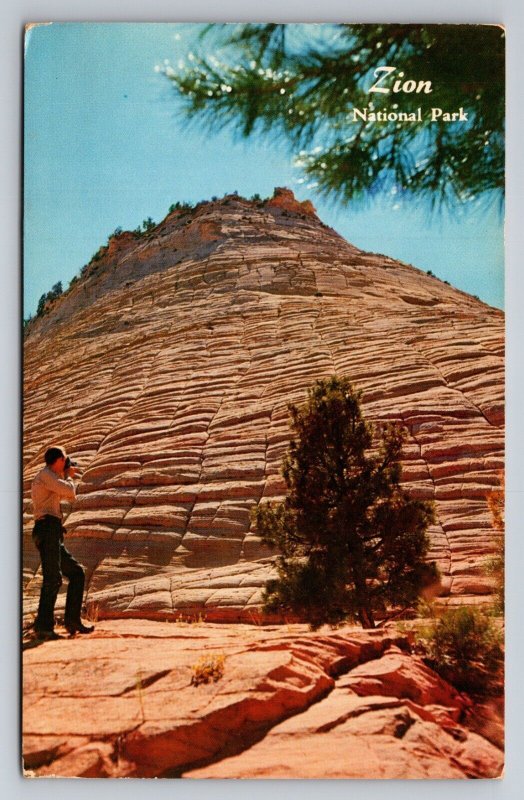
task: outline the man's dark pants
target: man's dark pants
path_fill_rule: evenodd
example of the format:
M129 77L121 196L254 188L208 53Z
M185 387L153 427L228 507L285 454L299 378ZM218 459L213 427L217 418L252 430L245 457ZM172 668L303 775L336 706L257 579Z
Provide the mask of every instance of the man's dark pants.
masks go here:
M66 626L77 624L80 620L81 609L85 579L83 568L66 549L63 543L63 534L61 521L55 517L48 515L36 522L32 534L33 540L40 553L43 579L37 616L34 625L35 629L39 630L52 631L54 627L54 610L58 592L62 582L62 575L66 577L69 581L66 599L64 622Z

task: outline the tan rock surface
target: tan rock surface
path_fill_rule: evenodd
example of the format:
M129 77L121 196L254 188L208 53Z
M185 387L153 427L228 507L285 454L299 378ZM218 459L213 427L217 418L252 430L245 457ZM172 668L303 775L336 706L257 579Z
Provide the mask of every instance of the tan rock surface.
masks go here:
M404 458L404 483L416 496L435 499L438 519L430 531L433 557L442 569L444 602L485 602L492 587L482 568L494 545L486 494L495 487L503 464L503 313L410 266L354 247L318 220L312 207L299 204L288 190L280 190L269 204L254 204L236 197L199 205L193 212L173 212L148 235L138 239L128 232L110 241L108 249L30 331L25 343L24 446L26 614L34 613L39 590L38 558L31 542L30 484L49 442L63 443L82 466L78 501L67 518L70 549L88 569L88 598L103 615L122 614L165 618L189 611L217 620L250 619L269 571L268 553L251 527L250 513L255 503L282 495L280 464L289 439L287 403L303 401L308 385L337 371L363 391L364 411L371 420L400 419L410 432ZM89 760L103 758L89 749Z
M24 756L27 773L38 776L129 777L177 776L198 777L288 777L441 778L494 777L500 775L503 759L501 749L460 723L468 715L475 717L471 701L454 690L408 652L406 638L392 631L363 631L349 627L312 633L302 625L266 626L163 623L149 621L123 620L98 623L95 633L41 644L29 641L24 656ZM203 656L223 658L223 674L215 681L194 685L195 666Z

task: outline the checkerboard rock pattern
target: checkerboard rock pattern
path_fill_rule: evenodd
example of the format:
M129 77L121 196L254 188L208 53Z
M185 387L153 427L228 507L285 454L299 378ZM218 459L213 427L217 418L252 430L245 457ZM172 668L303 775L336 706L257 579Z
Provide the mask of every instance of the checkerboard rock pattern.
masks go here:
M310 202L299 203L288 189L278 189L268 202L251 202L233 195L170 213L154 230L139 237L128 232L115 235L69 290L29 326L25 341L24 434L24 561L26 614L34 613L39 590L38 558L31 543L30 484L50 443L61 443L82 466L77 501L67 514L68 546L88 570L87 600L103 616L169 619L196 615L212 621L248 621L258 616L263 585L273 572L273 553L263 546L250 520L255 504L282 497L285 488L279 469L290 438L288 403L301 403L314 380L335 374L348 377L362 393L364 414L372 421L398 420L409 433L403 457L403 484L414 496L435 500L437 517L430 531L431 553L442 571L441 603L483 603L490 599L492 585L483 568L496 540L486 498L498 486L503 465L504 314L409 264L358 249L320 221Z

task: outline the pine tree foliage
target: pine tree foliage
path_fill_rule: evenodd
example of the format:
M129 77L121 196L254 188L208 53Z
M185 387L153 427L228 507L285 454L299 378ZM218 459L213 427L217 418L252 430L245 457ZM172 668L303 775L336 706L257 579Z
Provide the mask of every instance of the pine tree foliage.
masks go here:
M503 633L493 617L485 609L463 606L456 608L449 608L420 629L418 642L424 654L426 663L446 680L462 691L484 694L492 692L498 693L502 689L504 660L503 649Z
M287 140L296 153L296 162L320 193L345 202L385 192L428 200L432 207L453 206L480 198L502 202L504 186L504 31L496 25L346 25L245 24L208 27L206 34L213 36L220 57L190 54L189 65L157 67L170 79L188 114L214 131L227 126L246 137L258 133L272 139L278 134ZM369 93L377 66L395 66L397 79L432 82L432 93ZM373 111L414 112L421 106L424 120L415 124L388 120L373 124L353 119L353 108L366 108L371 102ZM433 106L451 112L465 111L467 121L431 121L430 112Z
M360 398L347 379L335 377L319 381L309 390L307 402L300 407L290 406L293 436L282 470L288 490L284 502L259 505L255 512L256 527L264 542L281 550L277 563L279 577L268 584L265 597L267 610L296 613L315 627L325 623L335 624L349 618L357 618L363 627L375 627L375 614L391 607L407 607L415 602L422 587L434 581L438 575L435 565L424 560L429 544L426 529L434 517L431 503L412 499L400 485L400 460L404 435L402 429L392 424L385 425L376 439L361 413Z

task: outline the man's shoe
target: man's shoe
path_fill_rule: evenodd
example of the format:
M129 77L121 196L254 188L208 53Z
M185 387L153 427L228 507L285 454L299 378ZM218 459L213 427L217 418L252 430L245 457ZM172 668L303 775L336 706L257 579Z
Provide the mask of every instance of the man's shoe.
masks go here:
M77 633L84 634L88 634L94 631L94 625L90 626L86 626L81 622L76 623L68 624L65 625L68 632L72 635Z
M62 638L53 630L48 630L36 628L34 630L37 637L42 640L56 640Z

